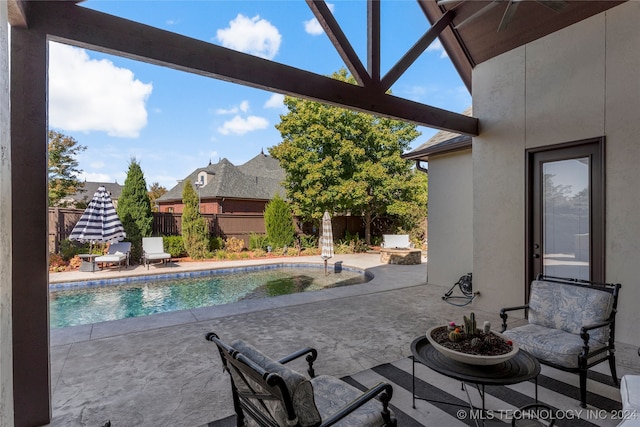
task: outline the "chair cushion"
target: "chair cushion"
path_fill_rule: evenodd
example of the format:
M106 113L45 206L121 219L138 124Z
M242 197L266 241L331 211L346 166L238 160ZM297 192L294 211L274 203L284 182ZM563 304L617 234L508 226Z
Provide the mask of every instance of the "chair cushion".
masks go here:
M570 285L537 280L532 282L529 306L529 323L561 330L574 334L579 334L581 327L602 322L608 319L611 314L613 303L613 297L611 293L582 286ZM606 327L590 331L590 339L600 343L607 342L609 329Z
M94 258L96 262L120 262L126 259L126 256L123 254L114 254L112 255L105 255L98 257Z
M241 340L236 340L230 345L234 348L268 372L275 373L281 376L285 383L289 392L300 426L307 427L318 426L322 422L321 417L314 400L314 391L312 383L305 376L274 360L265 355L251 345ZM273 417L282 425L287 425L286 411L280 401L271 400L263 402L268 406ZM238 388L244 385L242 380L233 379ZM253 383L252 388L261 387L257 384ZM231 370L232 375L235 375L235 371Z
M640 375L624 375L621 380L620 389L622 404L622 409L625 411L640 411Z
M147 253L143 256L148 260L156 260L167 259L171 258L171 255L167 253Z
M583 342L579 335L573 334L562 330L534 324L528 324L522 326L507 330L503 334L510 338L520 346L524 350L528 352L536 358L567 368L578 368L578 356L582 350ZM600 348L605 347L605 343L594 341L590 341L590 351L594 351Z
M361 391L345 382L333 377L325 375L321 375L312 379L315 401L322 419L326 419L337 412L352 401L362 395ZM371 426L380 426L384 425L384 420L381 415L382 405L378 400L373 399L369 401L352 413L334 425L339 427L356 426L360 427Z

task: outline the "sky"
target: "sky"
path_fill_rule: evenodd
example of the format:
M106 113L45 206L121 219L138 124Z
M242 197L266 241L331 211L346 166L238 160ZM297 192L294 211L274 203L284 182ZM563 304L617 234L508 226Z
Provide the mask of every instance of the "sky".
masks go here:
M124 183L131 159L140 163L148 186L155 183L170 189L196 169L225 158L238 166L282 141L275 126L286 112L282 95L102 53L50 42L49 63L49 128L74 138L87 149L77 156L81 180ZM87 0L82 6L319 74L329 75L346 66L303 0L253 1L244 0L150 1ZM471 105L471 97L437 39L391 88L393 95L460 113ZM381 0L381 75L385 74L430 26L415 0ZM362 0L340 0L327 3L366 68L366 2ZM415 149L438 131L418 126L421 135L410 145Z

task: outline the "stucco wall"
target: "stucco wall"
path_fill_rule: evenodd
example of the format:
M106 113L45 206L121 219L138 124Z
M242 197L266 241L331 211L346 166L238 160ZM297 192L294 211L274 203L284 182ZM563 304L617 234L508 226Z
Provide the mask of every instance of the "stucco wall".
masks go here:
M428 283L447 285L453 285L462 275L473 271L473 241L472 218L473 199L472 190L472 171L471 150L467 150L455 153L429 157L429 219L428 242L429 251L428 256Z
M13 381L12 334L11 311L12 302L11 297L12 282L11 269L11 217L10 120L9 86L8 19L7 2L0 2L0 261L0 422L0 426L13 426Z
M477 66L473 75L473 110L481 125L480 136L474 139L473 158L474 204L474 287L483 293L475 302L481 308L494 311L505 305L518 304L524 301L525 173L525 149L606 135L606 281L622 283L617 329L617 340L634 344L640 343L640 330L635 326L640 320L640 312L634 307L640 299L637 264L640 257L640 196L638 167L640 163L640 71L640 2L629 2Z

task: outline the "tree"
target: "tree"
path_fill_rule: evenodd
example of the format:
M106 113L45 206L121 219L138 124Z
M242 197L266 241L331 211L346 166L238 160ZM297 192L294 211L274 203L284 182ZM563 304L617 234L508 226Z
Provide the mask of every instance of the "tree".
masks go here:
M142 253L142 237L147 237L152 235L152 223L153 219L149 197L147 191L147 187L143 172L139 163L133 157L130 162L125 182L116 209L127 234L127 240L132 243L131 254L131 258L135 260L141 259Z
M190 182L185 182L182 195L184 206L182 216L182 236L185 249L189 256L194 259L201 259L207 257L208 253L208 238L207 225L206 221L199 211L199 202L198 197L193 186Z
M164 186L160 186L159 182L153 182L150 187L148 193L150 200L151 207L153 212L157 212L158 210L155 204L156 199L157 199L169 191Z
M60 200L69 195L76 193L81 186L82 188L82 182L76 177L81 171L78 167L78 162L75 157L80 152L86 150L86 146L78 145L78 143L74 138L55 131L48 131L48 192L49 206L53 206L60 205Z
M426 217L426 207L419 201L426 198L426 186L419 190L424 179L412 172L412 163L399 157L420 134L412 124L379 117L300 99L285 97L284 102L289 111L276 126L284 141L269 150L271 155L278 160L286 172L285 187L295 215L319 223L324 211L337 212L347 212L363 215L365 223L365 239L368 245L371 241L371 223L379 216L397 215L415 208L415 214ZM350 83L356 83L343 69L331 76L336 79Z
M277 248L282 248L293 244L295 236L295 229L291 210L288 204L278 194L265 206L264 218L266 231L270 244Z

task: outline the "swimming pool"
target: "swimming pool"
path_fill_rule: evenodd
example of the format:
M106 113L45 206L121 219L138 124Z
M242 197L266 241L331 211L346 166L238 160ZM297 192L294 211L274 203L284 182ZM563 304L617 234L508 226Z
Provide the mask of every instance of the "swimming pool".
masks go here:
M325 275L324 268L312 265L277 265L193 272L169 275L122 278L118 280L59 284L50 286L50 327L55 328L73 326L201 307L225 304L245 299L254 299L368 282L373 277L357 269L345 268Z

